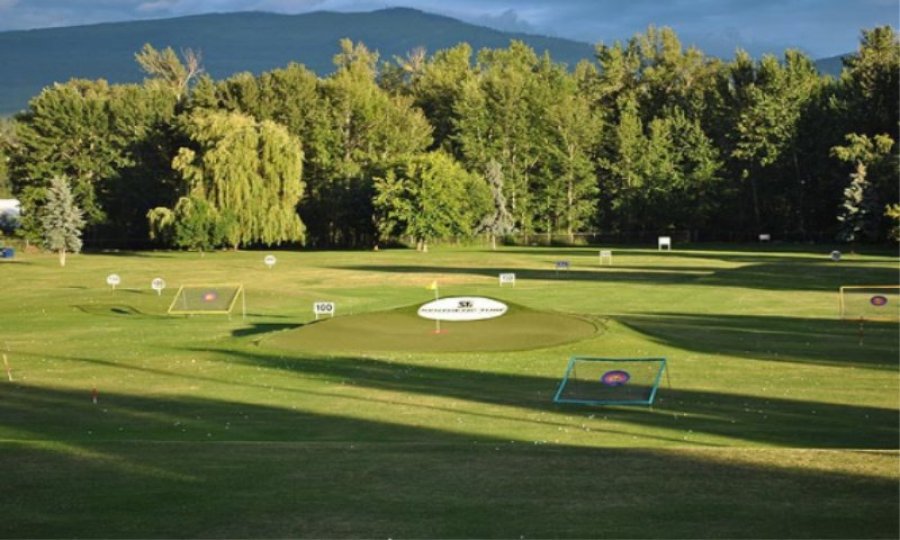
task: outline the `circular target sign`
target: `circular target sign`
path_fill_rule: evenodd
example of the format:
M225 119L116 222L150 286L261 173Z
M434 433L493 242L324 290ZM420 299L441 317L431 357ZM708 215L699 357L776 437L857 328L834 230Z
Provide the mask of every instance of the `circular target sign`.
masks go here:
M264 264L269 268L271 268L276 264L277 260L275 256L270 254L271 255L267 255L264 259Z
M612 370L604 373L600 378L601 383L607 386L616 387L625 385L630 379L630 375L627 371L621 370Z
M879 295L875 295L870 298L870 302L873 306L880 307L885 306L888 302L887 296Z
M831 252L830 257L832 261L836 262L840 261L842 255L840 251L835 250Z
M121 280L119 275L114 273L109 275L108 275L106 279L107 284L113 287L115 287L120 284Z
M153 279L151 283L151 288L156 291L161 291L166 288L166 283L164 279L158 277Z
M214 291L208 291L203 293L201 297L204 302L214 302L218 297L217 293Z

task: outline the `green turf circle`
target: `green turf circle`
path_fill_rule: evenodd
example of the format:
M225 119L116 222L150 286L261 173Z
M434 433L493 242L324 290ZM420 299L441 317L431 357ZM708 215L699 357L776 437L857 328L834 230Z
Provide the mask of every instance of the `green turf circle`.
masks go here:
M269 337L262 342L266 346L297 351L395 351L418 352L463 352L528 350L555 346L591 337L597 333L598 327L586 318L560 313L540 311L513 304L507 304L509 309L505 315L494 319L464 322L440 322L440 333L436 332L437 323L417 316L417 305L387 311L341 316L331 319L323 319L296 329L280 332Z

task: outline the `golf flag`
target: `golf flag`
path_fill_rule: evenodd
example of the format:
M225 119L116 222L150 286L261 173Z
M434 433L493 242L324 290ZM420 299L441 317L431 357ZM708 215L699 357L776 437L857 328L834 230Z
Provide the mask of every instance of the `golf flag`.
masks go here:
M427 290L431 290L434 291L435 297L435 299L438 299L439 295L438 287L438 283L435 279L427 288Z

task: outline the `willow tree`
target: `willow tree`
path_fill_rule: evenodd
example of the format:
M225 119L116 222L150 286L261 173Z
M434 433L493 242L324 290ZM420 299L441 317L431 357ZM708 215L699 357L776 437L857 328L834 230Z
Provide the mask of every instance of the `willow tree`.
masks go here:
M181 197L175 208L200 207L196 202L203 201L209 205L208 211L204 211L205 221L215 221L204 229L217 237L210 240L213 245L228 245L234 248L254 243L270 245L304 240L304 227L295 209L303 193L302 168L303 154L299 140L288 133L284 127L269 121L258 122L243 114L199 111L189 116L180 128L191 146L180 148L171 165L183 181ZM148 213L153 235L176 242L180 218L197 214L165 208L157 208ZM182 199L193 199L189 206Z

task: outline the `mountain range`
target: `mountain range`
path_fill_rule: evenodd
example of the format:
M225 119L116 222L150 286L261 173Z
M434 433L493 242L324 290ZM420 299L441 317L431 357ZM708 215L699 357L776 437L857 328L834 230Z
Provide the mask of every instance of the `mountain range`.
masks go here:
M256 12L199 15L167 19L109 23L70 27L0 32L0 115L9 115L26 107L27 101L45 86L72 78L105 79L112 83L139 82L144 77L133 56L147 42L157 48L192 49L201 53L204 70L215 78L223 78L246 70L256 74L298 61L323 77L333 70L332 58L339 50L339 39L346 38L363 42L368 48L378 51L382 60L404 55L415 48L424 47L429 54L467 41L473 49L506 47L513 39L523 41L540 54L547 51L554 60L573 66L580 60L593 58L594 45L566 39L500 31L408 8L391 8L367 13L319 12L291 15Z

